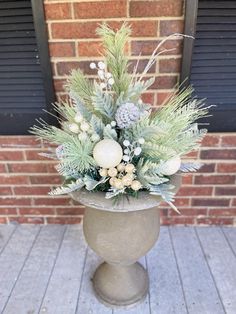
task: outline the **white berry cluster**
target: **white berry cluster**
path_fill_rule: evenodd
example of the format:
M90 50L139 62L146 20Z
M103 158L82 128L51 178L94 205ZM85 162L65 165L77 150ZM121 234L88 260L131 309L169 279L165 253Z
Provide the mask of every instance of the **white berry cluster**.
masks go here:
M127 139L123 141L123 145L125 146L123 158L124 161L127 162L131 161L135 156L139 156L141 154L142 150L141 145L143 145L145 142L144 138L139 138L138 141L136 141L132 143L128 140Z
M78 134L78 136L79 140L84 141L88 139L88 137L92 140L90 141L96 142L100 140L100 139L99 135L95 133L91 127L91 126L83 117L79 112L77 112L74 118L74 122L69 124L68 127L69 130L73 133Z
M131 188L133 191L137 191L141 189L142 185L141 184L138 180L135 180L135 170L136 170L134 165L130 163L125 165L124 163L120 163L117 167L109 168L110 169L102 168L100 169L99 174L103 177L110 177L109 182L112 188L114 188L118 190L124 189L127 187Z
M90 64L90 68L93 69L97 69L97 73L100 80L100 87L101 89L105 89L108 88L109 90L114 83L114 80L111 73L107 71L105 63L101 61L100 60L96 66L96 64L95 62L91 62Z

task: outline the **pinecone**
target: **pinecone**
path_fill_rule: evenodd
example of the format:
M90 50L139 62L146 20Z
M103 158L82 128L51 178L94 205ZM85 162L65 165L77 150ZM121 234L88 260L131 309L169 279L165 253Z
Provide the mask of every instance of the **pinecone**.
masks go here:
M131 127L134 123L138 121L140 117L140 111L138 107L134 104L132 103L125 103L121 105L120 106L115 115L115 119L119 128L123 129Z

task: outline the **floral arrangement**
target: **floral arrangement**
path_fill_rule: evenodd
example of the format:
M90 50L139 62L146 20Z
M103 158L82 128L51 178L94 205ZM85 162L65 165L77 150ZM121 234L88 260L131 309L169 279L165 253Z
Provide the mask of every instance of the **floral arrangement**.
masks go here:
M113 198L117 200L124 195L138 197L140 191L147 191L151 194L161 196L173 209L177 210L173 203L174 199L173 186L170 179L178 173L199 170L200 164L189 162L185 163L181 161L181 157L190 151L198 149L199 145L207 130L198 128L196 120L207 115L208 110L203 101L192 97L193 87L185 88L171 95L164 106L154 111L150 105L142 101L142 94L154 83L154 78L145 79L147 73L163 50L159 51L161 44L158 45L142 73L137 73L138 62L130 74L128 58L123 52L131 31L130 27L125 23L116 33L108 25L104 24L97 29L97 33L102 39L105 53L103 61L90 63L90 68L97 72L98 79L92 80L87 79L79 69L73 70L66 86L70 96L70 101L55 104L54 108L57 113L61 128L49 125L45 121L39 120L40 125L31 128L31 133L49 142L57 145L54 151L43 155L58 160L57 170L65 179L64 184L50 192L51 196L69 193L84 188L92 192L103 191L106 198Z

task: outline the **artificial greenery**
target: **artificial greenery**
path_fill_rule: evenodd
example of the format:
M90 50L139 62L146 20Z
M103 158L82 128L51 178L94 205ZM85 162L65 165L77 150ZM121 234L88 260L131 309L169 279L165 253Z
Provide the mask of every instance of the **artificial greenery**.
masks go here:
M147 191L151 194L161 196L173 209L177 210L173 204L174 198L173 186L170 182L173 175L178 175L182 172L196 171L201 165L194 163L181 163L175 173L171 173L173 166L185 154L197 149L207 130L198 128L198 120L207 115L208 108L204 106L204 101L192 97L193 87L181 88L173 92L164 106L157 110L152 110L151 104L147 104L142 101L142 94L154 83L154 78L145 79L148 71L163 50L159 52L160 44L156 48L142 73L137 73L138 62L130 74L130 66L125 51L131 30L127 24L123 24L121 28L115 32L106 23L97 28L97 34L101 37L104 48L104 62L91 63L90 68L98 71L98 79L92 80L87 79L79 68L72 71L66 86L71 101L58 103L54 105L61 127L52 126L41 120L38 125L31 128L31 133L57 146L55 153L49 153L47 157L58 159L57 171L66 179L64 185L50 192L51 195L67 194L82 188L95 192L100 191L105 193L107 198L114 197L118 199L123 195L137 197L142 190ZM123 153L123 160L109 170L99 166L94 157L94 147L104 139L110 139L116 142L121 146ZM122 128L117 121L119 112L122 119ZM138 114L126 111L133 106Z

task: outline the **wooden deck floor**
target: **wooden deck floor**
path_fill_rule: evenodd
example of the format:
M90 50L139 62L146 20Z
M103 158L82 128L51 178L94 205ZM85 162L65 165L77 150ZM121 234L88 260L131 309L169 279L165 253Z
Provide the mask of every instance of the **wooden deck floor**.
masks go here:
M0 225L0 313L9 314L33 314L37 313L60 314L167 314L175 313L180 314L190 313L199 314L208 314L236 313L236 228L204 227L162 227L159 241L149 254L141 261L148 270L150 278L150 293L145 302L135 307L127 309L110 309L100 304L93 295L90 279L100 260L85 244L80 226L67 226L51 225L47 226L27 225L15 226Z

